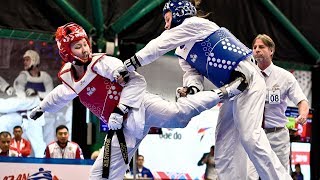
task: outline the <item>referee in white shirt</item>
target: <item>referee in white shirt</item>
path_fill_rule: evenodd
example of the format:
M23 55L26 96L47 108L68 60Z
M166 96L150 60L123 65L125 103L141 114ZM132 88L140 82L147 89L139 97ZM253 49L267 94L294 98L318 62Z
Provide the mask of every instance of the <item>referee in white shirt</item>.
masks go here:
M263 127L272 148L285 168L288 170L289 165L290 147L290 140L289 131L286 127L288 120L285 115L285 111L287 107L287 98L293 102L294 104L298 106L299 115L296 119L296 123L303 124L306 122L309 111L308 101L294 76L288 71L273 64L272 60L275 50L275 43L267 34L259 34L254 40L252 44L253 54L258 63L258 65L265 80L267 88L267 94L264 113ZM249 162L248 171L248 175L249 179L258 179L259 177L254 167L251 162Z

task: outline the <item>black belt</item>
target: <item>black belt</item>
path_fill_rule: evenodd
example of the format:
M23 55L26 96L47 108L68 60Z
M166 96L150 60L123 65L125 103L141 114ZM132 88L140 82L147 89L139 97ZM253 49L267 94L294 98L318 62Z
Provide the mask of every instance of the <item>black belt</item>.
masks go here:
M266 134L279 131L285 128L283 127L275 127L271 128L264 128L264 130Z
M103 164L103 168L102 177L105 178L109 178L110 165L111 157L111 146L112 138L115 132L117 135L120 146L121 152L124 160L127 165L128 163L128 156L127 147L123 131L123 128L122 128L118 130L109 130L108 133L107 138L104 145L104 149Z

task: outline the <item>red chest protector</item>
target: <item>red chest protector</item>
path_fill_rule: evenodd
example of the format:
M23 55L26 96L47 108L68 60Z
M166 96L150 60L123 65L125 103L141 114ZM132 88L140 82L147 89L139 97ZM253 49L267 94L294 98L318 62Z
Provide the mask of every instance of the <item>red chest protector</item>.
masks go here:
M92 68L98 61L102 59L102 56L98 58L93 58L92 62L88 65L86 73L79 80L75 80L71 71L71 63L66 63L59 73L58 75L60 79L74 91L78 95L81 102L87 108L100 119L106 123L107 123L110 115L118 104L120 99L121 92L123 87L116 82L112 82L108 79L101 76L94 72Z
M118 105L122 89L122 85L121 87L118 83L112 83L110 80L98 75L98 76L91 81L86 88L81 91L78 95L82 104L90 110L95 115L106 123L107 123L108 120L110 115L113 111L116 106Z

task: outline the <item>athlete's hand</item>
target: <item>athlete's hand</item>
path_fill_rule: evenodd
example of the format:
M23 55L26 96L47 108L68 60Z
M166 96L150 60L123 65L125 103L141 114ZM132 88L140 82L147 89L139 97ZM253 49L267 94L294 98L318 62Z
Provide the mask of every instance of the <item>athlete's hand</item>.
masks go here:
M29 117L34 120L38 119L44 112L40 106L38 106L32 110Z
M129 73L126 68L127 67L122 66L124 67L120 67L113 72L113 76L116 82L122 85L123 85L128 82L129 78Z
M15 92L15 89L14 88L10 86L10 87L7 88L6 93L8 96L12 96Z
M177 98L181 97L185 97L190 94L194 94L200 91L197 87L193 86L188 86L190 87L178 87L176 91L176 96Z
M120 84L121 85L125 85L125 81L124 78L120 75L121 76L117 77L116 82Z
M182 97L186 97L187 95L187 87L178 87L176 90L176 97L178 98Z
M116 130L121 129L123 121L123 115L121 115L117 113L111 113L110 117L109 118L108 125L109 129L114 130Z
M33 89L31 88L27 88L25 91L25 92L28 97L33 96L34 96L38 93Z

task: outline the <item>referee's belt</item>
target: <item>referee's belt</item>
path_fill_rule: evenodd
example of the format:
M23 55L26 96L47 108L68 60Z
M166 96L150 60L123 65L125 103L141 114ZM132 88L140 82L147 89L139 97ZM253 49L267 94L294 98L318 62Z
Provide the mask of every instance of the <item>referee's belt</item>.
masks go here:
M121 153L123 157L125 164L128 164L128 156L127 147L123 131L123 126L121 129L115 130L109 130L108 133L107 138L104 145L103 165L102 170L103 170L102 175L103 178L105 178L109 179L110 166L111 156L111 144L114 133L116 133L120 145Z
M271 128L264 128L264 130L266 134L276 132L281 130L285 128L283 127L275 127Z

